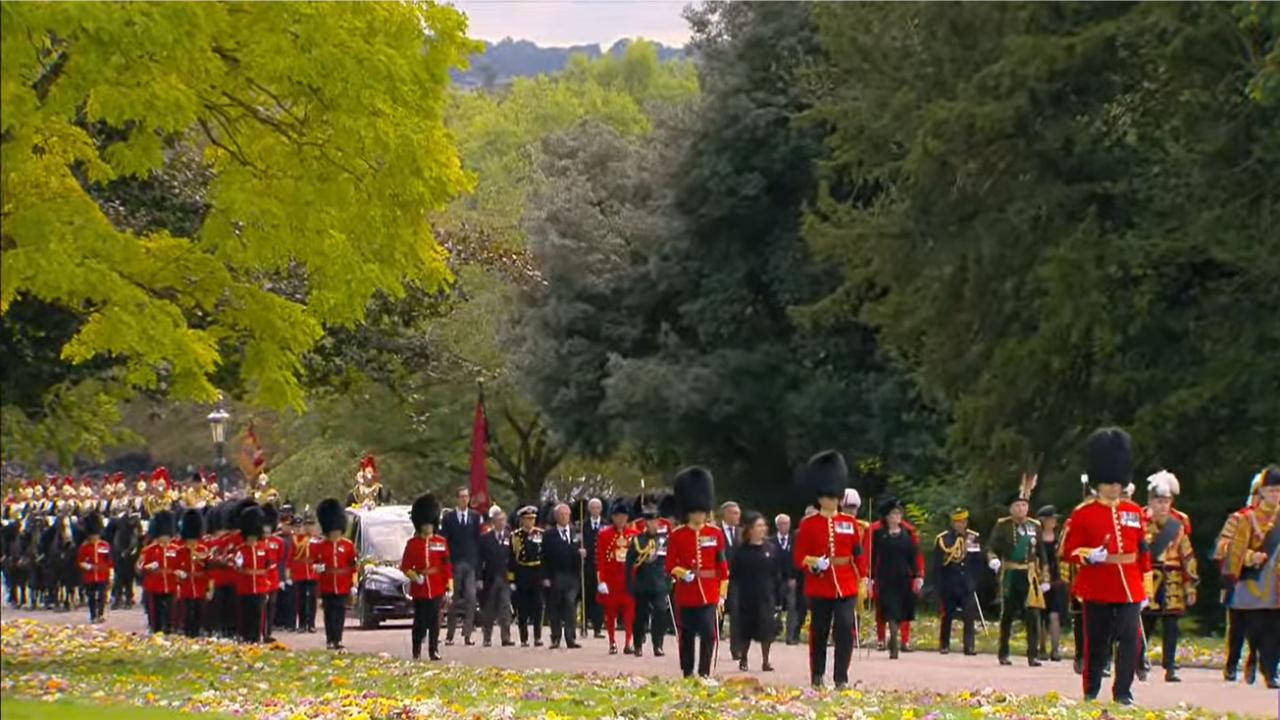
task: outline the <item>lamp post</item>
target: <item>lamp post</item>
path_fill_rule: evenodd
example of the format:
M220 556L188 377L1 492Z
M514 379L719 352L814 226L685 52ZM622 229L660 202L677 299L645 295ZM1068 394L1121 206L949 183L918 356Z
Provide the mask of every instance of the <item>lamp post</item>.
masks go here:
M227 475L224 467L225 463L224 453L226 437L226 425L231 415L219 405L214 411L209 414L206 418L210 428L216 451L215 467L218 479L218 488L225 494L227 487Z

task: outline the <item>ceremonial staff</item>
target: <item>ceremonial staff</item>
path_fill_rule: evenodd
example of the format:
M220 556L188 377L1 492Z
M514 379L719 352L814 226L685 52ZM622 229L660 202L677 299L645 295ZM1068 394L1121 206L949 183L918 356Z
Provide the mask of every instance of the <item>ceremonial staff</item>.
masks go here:
M580 557L580 581L581 631L584 638L587 632L587 619L586 602L585 597L588 590L585 583L585 531L584 502L580 496L578 503L579 503L579 520L580 526L579 533L579 544L582 557Z

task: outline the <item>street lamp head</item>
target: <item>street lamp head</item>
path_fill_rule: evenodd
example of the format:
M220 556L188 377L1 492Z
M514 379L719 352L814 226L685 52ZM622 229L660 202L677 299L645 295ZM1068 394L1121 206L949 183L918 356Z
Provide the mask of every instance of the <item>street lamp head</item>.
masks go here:
M208 415L206 419L210 427L214 443L221 444L225 442L225 434L227 422L231 415L221 408L217 408Z

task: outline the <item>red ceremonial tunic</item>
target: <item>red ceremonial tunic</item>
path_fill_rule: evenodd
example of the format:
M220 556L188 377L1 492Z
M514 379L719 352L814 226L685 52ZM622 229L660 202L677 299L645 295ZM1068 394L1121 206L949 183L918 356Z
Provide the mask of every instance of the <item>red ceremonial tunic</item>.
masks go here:
M313 550L316 561L315 569L318 574L318 588L321 595L348 594L353 587L357 556L352 542L344 536L336 541L322 540Z
M720 585L728 581L728 569L724 549L724 535L720 529L707 524L696 530L686 524L671 531L667 544L665 571L674 578L674 599L679 607L695 607L718 604L720 597ZM682 577L690 570L696 575L692 582L685 582Z
M669 534L673 528L669 520L665 518L657 518L658 526L657 535ZM646 531L646 521L642 518L631 522L628 526L628 529L633 531L633 534L640 534Z
M105 541L100 539L92 542L87 541L81 544L77 552L77 566L81 571L82 582L86 584L105 583L109 581L113 564L110 545Z
M140 570L142 574L142 586L145 591L152 594L171 594L175 592L177 579L174 571L177 565L177 552L173 543L162 544L158 542L152 542L143 548L139 562ZM149 567L155 564L155 568Z
M233 558L242 541L237 531L232 531L216 537L211 552L210 564L215 566L209 571L215 587L229 587L234 588L238 582L238 573L233 564Z
M323 539L310 533L300 533L293 535L293 547L288 566L289 579L296 582L317 580L318 576L314 566L317 561L316 551Z
M276 535L264 537L262 542L267 544L272 557L272 561L276 568L276 574L272 577L276 582L276 589L278 589L281 582L280 568L283 563L287 565L286 550L286 542L283 537Z
M183 542L178 545L176 556L177 595L179 599L188 600L202 598L206 595L210 579L205 567L209 552L208 546L202 541L196 541L190 544Z
M1075 508L1065 523L1062 538L1062 557L1077 567L1072 593L1083 601L1099 603L1116 603L1139 602L1146 598L1144 578L1151 568L1150 554L1145 535L1145 525L1142 508L1130 501L1120 500L1113 506L1097 498L1091 498ZM1100 546L1106 546L1108 556L1105 561L1095 564L1087 564L1088 552Z
M806 572L804 580L805 595L809 597L838 598L857 596L862 578L866 575L868 566L861 529L855 516L836 511L830 518L820 513L801 519L793 547L793 562L795 567ZM827 557L832 564L825 570L815 573L806 560Z
M236 585L238 595L256 595L267 594L278 587L278 566L274 559L274 553L269 543L264 539L252 544L242 543L237 549L233 558L233 564L237 568L238 576Z
M428 538L424 538L420 535L409 538L404 549L400 566L401 571L406 573L413 572L425 578L422 582L409 582L409 595L415 599L432 599L443 595L449 588L452 577L451 565L447 542L443 536L434 534Z
M596 548L596 564L599 581L608 585L609 594L600 596L603 601L616 594L620 596L626 594L627 583L626 572L626 557L629 540L637 534L632 526L626 526L620 531L611 525L601 529L597 537Z

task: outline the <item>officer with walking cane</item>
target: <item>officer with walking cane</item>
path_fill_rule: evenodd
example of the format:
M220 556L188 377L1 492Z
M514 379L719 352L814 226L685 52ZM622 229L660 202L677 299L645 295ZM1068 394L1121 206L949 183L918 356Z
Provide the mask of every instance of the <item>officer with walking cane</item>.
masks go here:
M934 583L941 605L941 619L939 645L941 654L949 654L951 647L951 636L953 621L958 618L963 622L963 650L965 655L976 655L975 642L975 619L982 616L975 589L984 565L978 533L968 528L969 512L964 508L957 508L951 514L952 527L936 536L933 550ZM985 632L985 617L982 624Z

